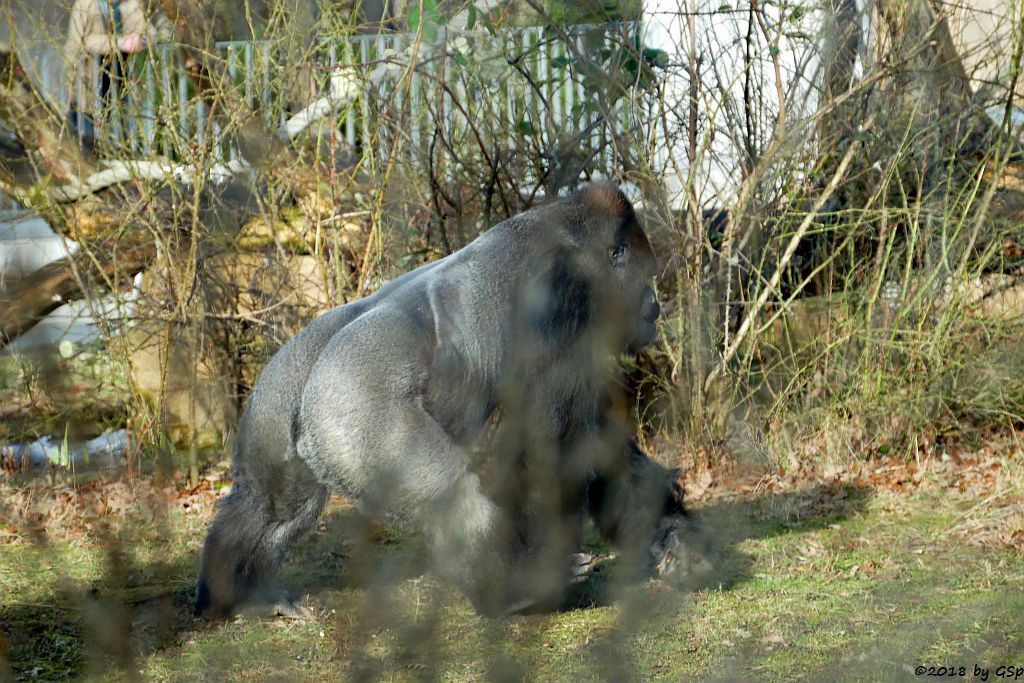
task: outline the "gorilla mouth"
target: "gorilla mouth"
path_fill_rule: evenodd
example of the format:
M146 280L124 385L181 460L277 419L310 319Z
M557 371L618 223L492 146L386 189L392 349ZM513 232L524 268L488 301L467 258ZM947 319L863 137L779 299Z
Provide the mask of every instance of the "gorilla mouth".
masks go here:
M656 339L658 334L657 321L661 314L661 308L652 289L647 288L644 295L644 299L640 307L639 314L629 347L629 352L634 353L641 348L650 344Z
M658 330L655 318L649 320L645 318L641 324L634 330L633 337L627 348L628 353L635 353L644 347L654 342L658 335Z

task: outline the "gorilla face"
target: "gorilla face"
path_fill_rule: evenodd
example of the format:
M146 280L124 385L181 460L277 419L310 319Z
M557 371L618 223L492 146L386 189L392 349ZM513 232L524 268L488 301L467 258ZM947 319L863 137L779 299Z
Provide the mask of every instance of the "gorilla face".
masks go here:
M596 341L605 353L635 352L657 339L657 318L661 311L652 283L657 271L657 263L652 248L631 204L618 188L608 185L595 185L587 188L569 200L536 210L535 215L547 218L556 225L547 227L547 234L552 235L553 243L537 249L546 263L536 269L547 271L547 277L526 283L525 311L540 328L554 332L547 337L558 340L559 349L571 340Z
M628 322L626 348L628 352L633 353L654 341L657 336L657 320L662 311L651 283L656 273L656 260L645 233L630 208L609 252L609 257L622 291Z

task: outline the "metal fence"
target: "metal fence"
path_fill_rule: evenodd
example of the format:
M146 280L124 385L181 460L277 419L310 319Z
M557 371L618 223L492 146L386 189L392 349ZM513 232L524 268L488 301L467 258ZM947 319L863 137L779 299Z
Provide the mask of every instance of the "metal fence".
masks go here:
M388 154L396 135L405 139L403 149L420 158L434 131L441 128L452 141L485 129L508 136L510 144L530 144L532 152L542 154L566 139L577 139L593 173L606 174L615 162L609 141L636 115L625 100L612 113L597 103L607 83L601 81L602 69L637 56L639 22L552 28L537 27L455 37L449 44L453 59L427 61L416 67L408 81L364 85L354 101L330 117L328 130L344 141L357 158ZM89 88L103 104L93 111L97 142L109 157L189 159L200 149L210 149L216 160L225 161L238 157L238 139L230 121L211 116L172 45L159 45L126 61L124 76L110 83L106 93L101 93L101 73L96 65L72 86L80 99ZM365 71L405 49L416 36L404 34L378 34L322 39L311 53L299 59L289 56L280 44L268 41L220 42L215 45L223 79L218 88L230 88L274 129L326 89L334 69L349 68ZM67 100L58 50L41 49L32 55L30 72L62 112ZM15 206L0 194L0 212Z

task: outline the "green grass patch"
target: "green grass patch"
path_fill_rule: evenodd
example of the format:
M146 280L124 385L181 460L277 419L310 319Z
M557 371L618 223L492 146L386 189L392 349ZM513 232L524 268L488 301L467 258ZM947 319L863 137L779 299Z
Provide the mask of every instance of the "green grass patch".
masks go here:
M915 666L996 666L1024 661L1024 555L1005 548L975 548L949 531L971 499L962 495L889 495L854 489L840 499L813 488L788 495L767 495L753 501L724 499L699 509L715 538L716 585L692 593L674 592L656 584L608 589L618 598L610 605L494 621L478 618L464 599L423 571L422 543L416 538L362 522L349 508L333 502L321 526L294 550L280 580L307 595L319 618L313 622L240 618L221 625L194 620L188 610L205 518L176 505L112 532L97 528L42 544L39 535L10 529L0 560L0 622L5 658L15 676L30 678L122 677L130 670L146 680L242 679L523 680L893 680L913 678Z

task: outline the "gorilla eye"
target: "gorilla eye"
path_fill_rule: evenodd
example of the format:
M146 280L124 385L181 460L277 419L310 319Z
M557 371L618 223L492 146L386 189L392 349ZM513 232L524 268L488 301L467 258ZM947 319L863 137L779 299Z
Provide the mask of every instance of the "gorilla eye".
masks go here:
M625 245L617 245L609 249L609 256L613 265L620 265L624 259L626 253L626 249Z

